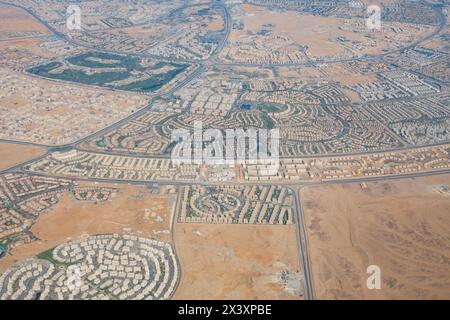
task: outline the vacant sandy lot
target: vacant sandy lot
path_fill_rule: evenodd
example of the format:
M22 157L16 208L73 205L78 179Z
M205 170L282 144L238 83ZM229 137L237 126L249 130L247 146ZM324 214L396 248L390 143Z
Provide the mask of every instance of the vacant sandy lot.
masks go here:
M324 17L300 14L294 11L278 12L269 10L263 7L248 5L242 5L242 9L246 13L243 19L244 24L244 28L243 32L232 31L230 40L236 40L242 37L246 37L245 33L248 31L255 33L261 30L263 25L272 24L274 28L274 35L287 35L296 43L303 46L307 46L309 55L315 57L320 57L331 56L345 53L345 48L335 40L339 37L344 37L351 41L357 40L364 43L368 41L363 34L358 34L351 31L341 29L345 22L345 19L330 17ZM386 47L382 42L376 46L377 51L384 49Z
M44 149L36 146L15 144L11 143L0 143L0 170L4 170L19 164L37 157L45 153Z
M159 195L151 194L149 189L145 187L119 186L112 186L119 189L109 201L97 203L77 200L68 192L63 194L59 203L51 208L49 212L42 214L30 230L39 240L26 245L18 246L12 250L12 254L0 259L0 272L4 271L8 266L17 261L29 258L39 253L66 242L70 239L76 239L85 235L108 234L112 233L127 234L164 241L170 241L171 237L170 232L171 210L169 206L169 196L165 194Z
M292 11L284 12L272 12L262 7L258 7L250 5L243 5L244 12L248 12L244 19L245 31L259 32L264 24L270 24L274 25L274 30L276 34L284 34L288 35L297 43L301 45L307 45L312 56L321 56L340 53L344 50L339 44L335 42L335 37L343 32L337 32L337 27L342 25L343 19L303 15ZM345 36L354 36L349 32L345 32Z
M212 21L208 24L207 29L207 30L211 32L218 31L222 31L224 28L224 22L222 17L217 15L213 15L215 16L212 16Z
M316 297L320 299L450 299L450 193L436 191L441 186L450 186L450 175L442 176L368 183L366 188L358 184L343 184L306 188L301 190L301 200L306 220L312 271ZM367 290L366 283L368 276L366 272L369 265L378 265L381 269L381 290Z
M260 226L238 225L176 224L175 241L177 253L180 260L182 272L181 283L175 294L174 299L300 299L300 295L289 291L280 280L280 272L287 271L293 273L300 272L298 251L297 253L295 226Z
M8 63L7 59L17 60L20 58L26 58L30 59L37 56L48 59L54 58L55 54L41 46L45 42L40 38L22 38L18 39L13 39L2 41L0 41L0 51L5 55L1 57L1 61L6 64ZM12 61L8 61L11 63Z
M323 73L319 70L320 69L315 67L299 66L290 66L288 67L278 67L278 72L280 77L285 78L300 78L303 80L308 81L312 81L323 80Z
M332 64L328 64L320 69L330 78L334 81L339 82L346 85L365 84L377 81L375 73L364 75L366 74L356 73L355 71L347 69L343 65L336 63Z
M368 31L364 19L346 19L329 16L330 17L315 16L292 11L272 11L265 7L246 4L240 6L242 14L234 19L243 23L243 30L232 30L229 40L230 44L222 54L224 59L242 59L241 54L237 49L244 43L255 47L254 43L258 44L255 54L260 55L266 50L268 55L274 52L281 54L291 51L304 52L309 58L318 59L342 57L361 56L367 54L375 55L384 52L384 50L408 44L426 33L430 32L433 28L402 23L384 23L382 32L377 33ZM263 36L258 33L264 29L271 28L271 36ZM296 45L302 46L301 50L295 50ZM284 40L277 39L279 37Z
M0 38L4 38L5 34L9 34L11 38L18 37L16 33L25 32L38 32L42 34L49 34L48 30L24 10L10 6L6 5L0 4L0 31L4 36L0 35Z

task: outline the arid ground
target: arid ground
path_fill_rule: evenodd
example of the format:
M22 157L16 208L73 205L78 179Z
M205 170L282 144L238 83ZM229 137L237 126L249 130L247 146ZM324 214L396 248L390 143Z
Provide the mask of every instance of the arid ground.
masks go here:
M293 278L301 279L295 273L300 272L298 251L296 245L295 225L285 226L220 225L206 224L176 224L175 242L182 269L181 283L175 294L174 299L302 299L300 295L294 292L290 286L299 280L292 280L291 285L280 280L281 272L288 271Z
M119 189L113 194L111 199L105 202L80 201L75 199L72 194L65 192L58 203L47 212L40 215L35 225L32 226L31 231L39 240L14 248L11 253L0 260L0 272L2 272L14 262L24 260L56 246L69 240L74 240L86 235L107 234L127 234L169 242L171 238L170 231L171 211L169 198L168 194L151 194L150 190L145 187L117 186L109 185Z
M306 188L302 189L300 194L307 228L312 271L316 297L320 299L450 299L450 195L444 188L450 185L450 175L369 183L365 184L340 184ZM378 265L381 270L381 290L368 290L366 285L368 265Z
M45 153L45 150L39 147L30 145L24 145L9 143L0 143L0 171L14 166L35 158Z

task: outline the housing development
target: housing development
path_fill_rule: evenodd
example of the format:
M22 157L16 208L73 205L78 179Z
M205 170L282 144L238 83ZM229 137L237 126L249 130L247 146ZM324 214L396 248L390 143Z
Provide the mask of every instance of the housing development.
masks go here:
M96 0L90 1L48 0L0 0L0 300L179 300L450 299L450 47L449 2L444 0L135 0Z

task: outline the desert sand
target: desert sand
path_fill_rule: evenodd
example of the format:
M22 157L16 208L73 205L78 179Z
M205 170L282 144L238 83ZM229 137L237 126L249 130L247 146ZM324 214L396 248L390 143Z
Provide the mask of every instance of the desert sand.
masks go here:
M450 175L369 183L365 186L358 184L342 184L303 188L300 195L306 221L313 279L316 297L320 299L450 299L450 197L448 192L438 192L439 188L450 185ZM368 277L367 270L368 265L378 265L381 270L381 289L367 290L366 282Z
M32 159L44 154L45 153L45 149L36 146L28 145L24 145L9 143L0 143L0 170L4 170Z
M266 8L252 5L242 5L243 11L247 14L244 18L245 31L258 32L264 24L272 24L274 27L275 34L282 34L290 36L297 44L308 47L308 51L311 56L320 57L344 53L345 49L336 40L337 37L343 36L350 40L366 41L363 35L339 29L343 26L345 19L330 17L324 17L301 14L293 11L281 12L270 11ZM238 38L240 33L232 31L231 39ZM381 50L386 47L378 45L377 49Z
M261 226L239 225L185 224L177 224L174 235L177 252L181 265L182 275L180 284L173 299L298 299L302 297L285 289L279 279L281 271L286 270L292 273L300 272L298 251L297 253L295 226Z
M44 34L49 34L49 31L47 29L24 10L8 5L0 4L0 32L6 33L10 32L14 33L25 32L38 32ZM15 36L11 36L12 38Z

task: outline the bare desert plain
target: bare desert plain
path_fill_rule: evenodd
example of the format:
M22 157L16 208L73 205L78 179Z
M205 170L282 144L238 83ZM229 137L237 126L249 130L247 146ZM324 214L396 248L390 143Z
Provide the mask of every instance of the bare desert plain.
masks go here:
M198 224L177 224L174 234L177 251L180 260L182 272L181 281L173 299L303 299L298 289L301 282L298 251L297 251L294 225L285 226L267 225L230 225Z
M34 32L33 36L38 35L48 35L49 33L46 27L41 24L37 21L30 15L24 10L14 7L0 4L0 31L2 32L2 36L5 35L9 38L14 38L14 35L20 32Z
M31 145L25 145L10 143L0 143L0 170L4 170L13 166L35 158L45 153L45 150L39 147Z
M305 188L301 190L300 194L307 231L315 295L319 299L450 299L450 195L447 188L450 184L450 175L440 176L358 184L339 184ZM381 288L369 290L366 285L367 278L371 275L366 272L369 265L378 265L381 270Z

